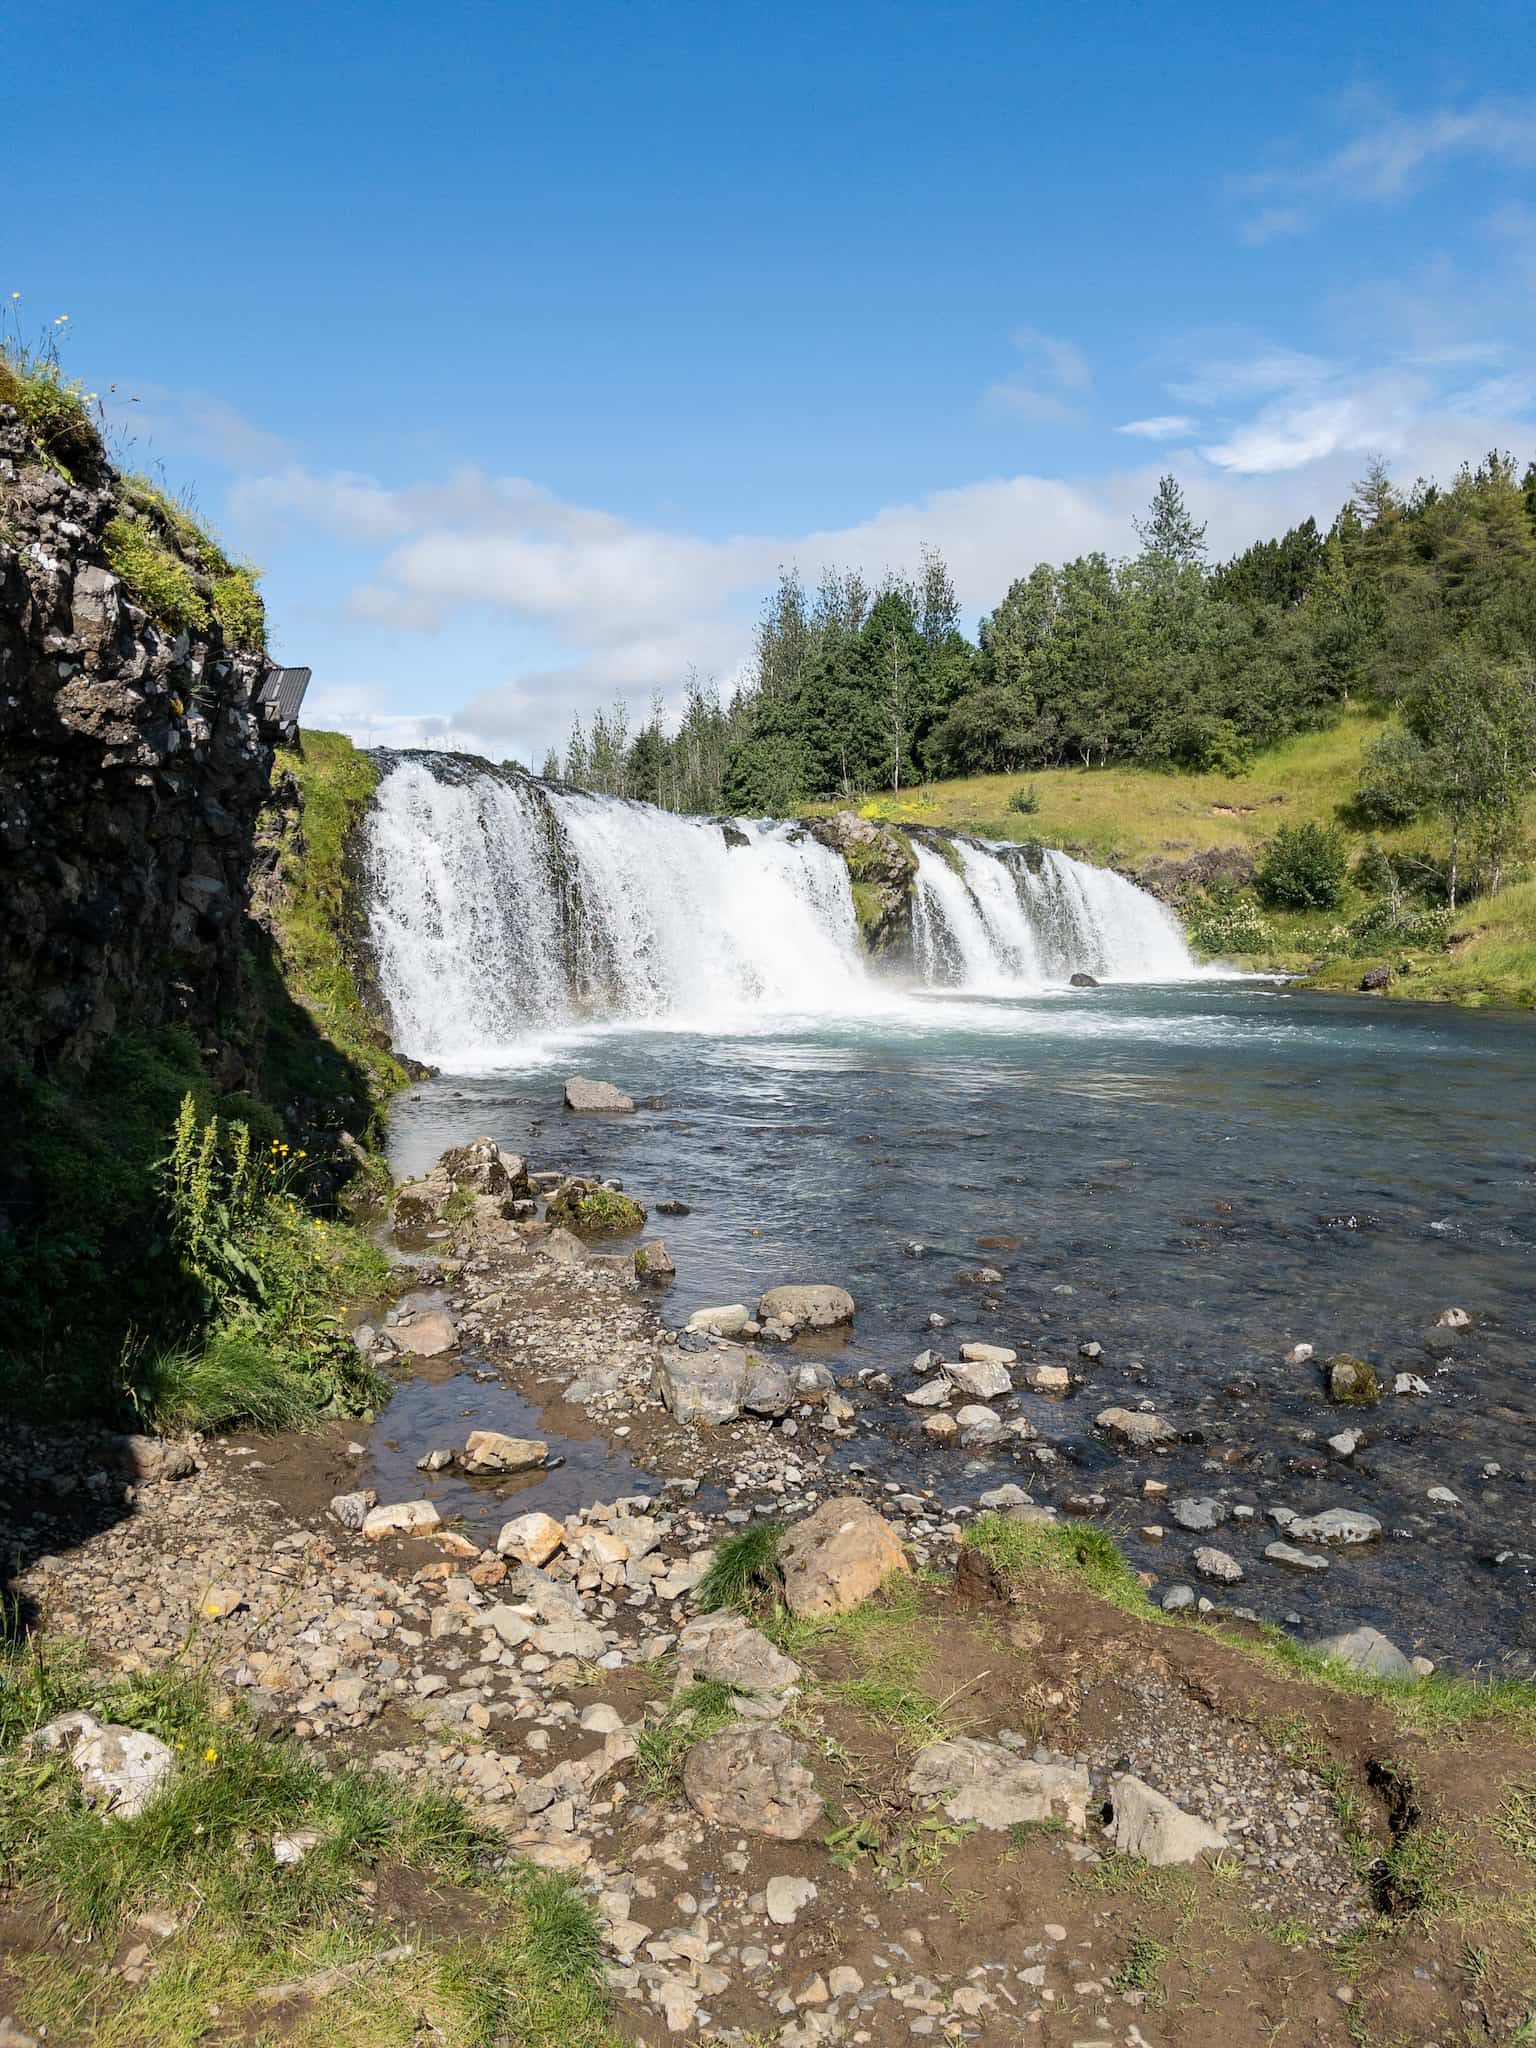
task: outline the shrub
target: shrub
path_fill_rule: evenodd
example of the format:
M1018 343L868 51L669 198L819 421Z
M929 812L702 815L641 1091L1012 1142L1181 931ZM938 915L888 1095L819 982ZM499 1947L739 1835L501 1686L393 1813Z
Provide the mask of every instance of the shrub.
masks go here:
M1345 928L1350 949L1361 954L1395 950L1399 947L1442 950L1449 935L1450 915L1444 908L1423 908L1400 903L1382 902L1371 906Z
M1008 808L1011 812L1026 815L1035 815L1039 812L1040 802L1036 786L1032 784L1027 787L1021 787L1012 792L1008 800Z
M214 581L213 610L229 646L246 651L260 651L265 647L266 627L264 604L256 585L256 573L248 567L237 567Z
M1379 826L1399 826L1413 822L1429 804L1429 781L1421 745L1412 735L1396 727L1386 730L1364 750L1353 810L1362 823Z
M1270 929L1253 898L1230 891L1213 891L1210 897L1194 906L1185 916L1187 936L1196 951L1209 956L1267 952L1272 942Z
M118 514L105 529L104 544L108 562L135 601L141 604L159 623L173 630L204 631L210 623L210 609L189 566L153 533L146 521L133 514Z
M1347 856L1341 834L1310 822L1299 826L1281 828L1266 848L1258 869L1257 884L1260 899L1268 906L1290 910L1326 910L1334 907L1340 899L1347 869Z

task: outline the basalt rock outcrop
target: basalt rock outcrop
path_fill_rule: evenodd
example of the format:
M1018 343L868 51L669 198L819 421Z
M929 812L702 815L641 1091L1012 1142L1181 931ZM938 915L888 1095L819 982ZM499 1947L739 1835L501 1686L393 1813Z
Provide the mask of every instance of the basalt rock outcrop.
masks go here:
M829 818L810 820L805 829L822 844L841 855L847 866L861 934L870 958L895 964L909 959L911 954L913 893L917 862L909 837L889 825L875 824L850 811L842 811Z
M244 1085L239 1056L219 1041L219 1020L238 1008L243 917L256 817L266 794L277 730L259 700L269 665L263 653L230 646L209 605L207 628L171 630L136 603L108 560L105 529L124 510L124 483L103 460L77 470L74 483L44 457L10 406L0 404L0 1028L7 1055L24 1065L82 1063L108 1038L127 1027L182 1023L198 1036L226 1087ZM211 578L169 524L159 540L184 563L195 591L211 596Z

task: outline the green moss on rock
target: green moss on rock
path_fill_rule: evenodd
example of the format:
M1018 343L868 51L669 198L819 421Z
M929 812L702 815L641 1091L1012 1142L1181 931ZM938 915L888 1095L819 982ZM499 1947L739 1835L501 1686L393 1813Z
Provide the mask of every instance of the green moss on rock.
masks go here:
M1340 1353L1329 1357L1326 1366L1327 1387L1330 1400L1340 1405L1357 1406L1371 1406L1381 1398L1382 1390L1375 1368L1368 1362L1352 1355Z

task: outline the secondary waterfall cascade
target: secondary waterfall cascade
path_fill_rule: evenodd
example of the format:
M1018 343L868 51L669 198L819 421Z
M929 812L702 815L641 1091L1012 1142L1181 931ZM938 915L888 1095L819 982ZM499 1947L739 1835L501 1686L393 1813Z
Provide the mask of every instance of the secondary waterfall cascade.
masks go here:
M462 1069L536 1033L591 1018L674 1019L682 1026L763 1011L789 1014L858 1012L886 989L863 954L846 863L795 824L682 817L639 803L569 791L462 755L386 754L366 833L370 936L396 1042L418 1057ZM1100 979L1177 980L1195 971L1175 919L1154 899L1121 878L1054 852L962 842L940 851L919 841L913 908L913 971L919 986L1010 993L1039 991L1084 970Z

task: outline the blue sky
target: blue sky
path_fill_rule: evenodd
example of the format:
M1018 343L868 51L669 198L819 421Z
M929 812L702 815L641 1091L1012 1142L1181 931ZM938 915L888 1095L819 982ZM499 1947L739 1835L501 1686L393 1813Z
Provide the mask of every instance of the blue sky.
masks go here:
M1214 6L469 4L55 5L8 13L2 290L36 326L68 313L68 365L111 399L138 466L158 468L263 569L276 652L316 669L308 716L381 741L463 735L496 755L538 756L596 701L678 694L689 667L728 683L778 563L907 568L928 540L951 560L970 623L1038 558L1124 550L1159 469L1174 468L1221 553L1310 511L1328 517L1374 450L1407 482L1496 445L1536 453L1536 15L1528 4Z

